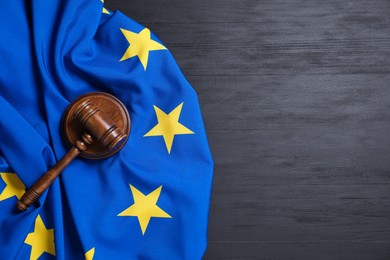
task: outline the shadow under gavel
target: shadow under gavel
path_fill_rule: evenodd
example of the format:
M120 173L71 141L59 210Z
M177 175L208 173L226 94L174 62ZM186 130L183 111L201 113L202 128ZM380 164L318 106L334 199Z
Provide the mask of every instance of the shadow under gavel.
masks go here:
M82 133L75 142L67 135L68 139L73 145L69 152L53 167L35 182L25 193L17 203L17 210L24 211L37 200L59 175L66 166L77 156L86 152L91 145L96 147L96 141L99 149L91 152L90 156L87 155L83 156L92 159L98 159L105 158L119 151L128 139L130 120L125 106L116 98L106 93L97 92L84 95L71 104L67 109L64 115L63 122L66 133L72 132ZM69 129L77 125L79 129ZM94 104L95 100L100 106ZM105 114L104 110L109 112ZM122 126L122 129L116 125Z

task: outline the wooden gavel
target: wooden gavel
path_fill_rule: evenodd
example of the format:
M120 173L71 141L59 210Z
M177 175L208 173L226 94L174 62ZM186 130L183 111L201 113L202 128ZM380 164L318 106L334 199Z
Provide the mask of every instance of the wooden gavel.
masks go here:
M64 133L69 142L73 145L69 152L53 167L36 181L25 193L17 203L17 210L24 211L37 200L73 159L79 155L92 159L99 159L108 157L119 151L127 141L130 127L130 120L125 106L116 98L106 93L98 92L85 94L68 106L62 121Z

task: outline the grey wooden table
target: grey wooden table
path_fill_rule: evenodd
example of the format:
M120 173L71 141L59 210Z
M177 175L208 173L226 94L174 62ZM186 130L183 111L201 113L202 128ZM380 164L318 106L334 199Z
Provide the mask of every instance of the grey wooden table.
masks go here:
M204 259L390 259L390 13L390 0L334 0L330 1L278 0L186 0L107 0L105 5L113 10L117 9L148 27L158 35L173 53L187 78L198 92L215 164L215 173L209 223L209 245Z

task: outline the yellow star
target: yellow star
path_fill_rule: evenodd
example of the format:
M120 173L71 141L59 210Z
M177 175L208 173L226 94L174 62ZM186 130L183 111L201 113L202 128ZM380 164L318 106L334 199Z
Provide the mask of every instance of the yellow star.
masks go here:
M26 187L15 173L0 173L0 177L2 178L6 185L6 186L3 190L0 195L0 201L2 201L11 197L15 196L19 199L21 198L25 191Z
M88 252L85 253L85 259L88 260L93 260L94 255L95 251L95 247L91 248Z
M44 252L46 252L55 256L54 233L54 229L46 229L44 224L40 215L38 215L35 222L34 232L28 234L24 242L32 246L30 257L30 260L34 260L39 258Z
M152 128L149 132L144 135L144 137L157 136L163 136L166 146L168 153L170 153L175 135L184 134L193 134L195 133L180 123L178 122L184 101L168 114L164 112L156 106L154 106L155 111L158 122L158 124Z
M161 186L147 195L146 196L141 192L130 184L130 188L134 199L134 204L129 207L119 214L117 216L133 216L137 217L143 234L144 235L148 225L151 217L166 218L171 218L171 216L169 215L159 207L156 204L162 190L162 186Z
M110 14L108 10L107 9L103 7L102 12L106 14ZM104 5L104 0L102 0L101 1Z
M138 34L121 28L121 30L130 45L127 49L120 61L123 61L130 58L137 56L143 65L145 72L147 67L149 54L150 51L161 50L166 50L166 47L155 41L151 39L151 34L149 29L147 27L140 32Z

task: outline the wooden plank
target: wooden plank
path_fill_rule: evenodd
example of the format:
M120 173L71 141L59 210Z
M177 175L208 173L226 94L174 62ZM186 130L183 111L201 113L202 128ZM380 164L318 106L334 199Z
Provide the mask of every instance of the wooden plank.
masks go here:
M173 53L187 78L198 92L210 144L215 162L215 174L209 224L209 246L204 259L388 259L390 255L390 209L389 205L390 165L390 87L390 2L386 0L327 1L283 0L219 0L207 1L109 0L106 5L112 9L118 9L148 27L158 35Z
M345 260L368 259L387 259L390 254L390 245L388 241L377 241L373 242L369 241L362 242L344 241L339 242L327 241L323 242L309 241L294 241L282 242L278 241L270 242L250 242L238 243L234 241L219 241L217 242L210 242L209 250L205 255L204 259L253 259L302 259L306 260L314 259L318 260L341 259Z
M387 241L390 235L389 224L390 203L385 194L389 191L389 185L376 185L375 192L371 185L294 185L283 184L283 185L234 186L218 187L214 190L214 201L220 202L213 205L211 212L210 223L210 241L236 241L240 243L251 241L260 241L264 242L275 241L285 242L292 241L306 241L310 242L317 241Z

